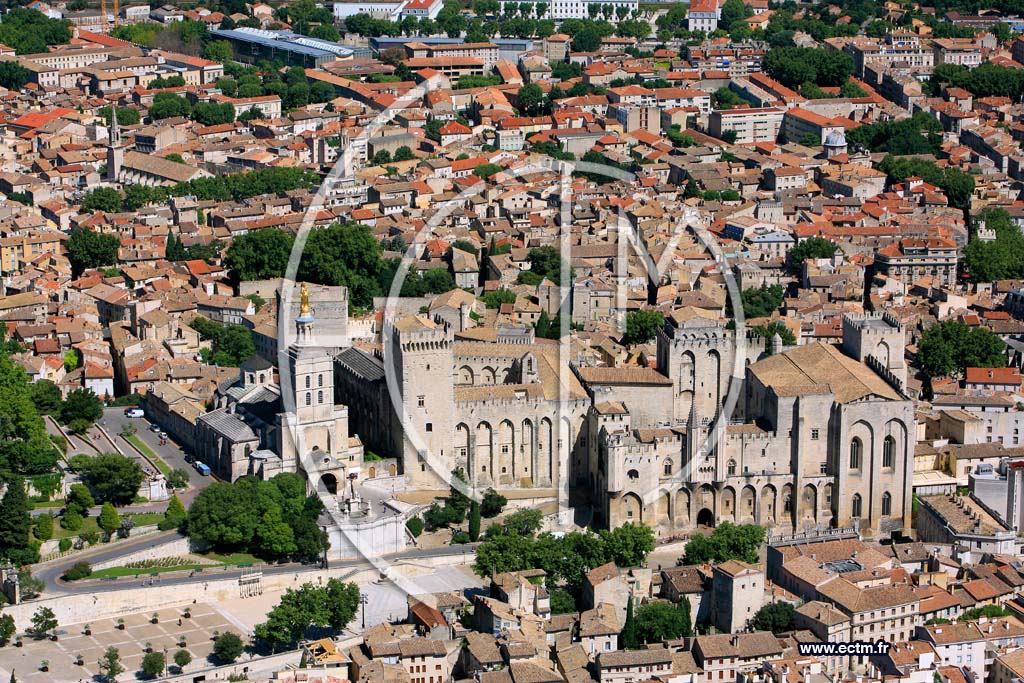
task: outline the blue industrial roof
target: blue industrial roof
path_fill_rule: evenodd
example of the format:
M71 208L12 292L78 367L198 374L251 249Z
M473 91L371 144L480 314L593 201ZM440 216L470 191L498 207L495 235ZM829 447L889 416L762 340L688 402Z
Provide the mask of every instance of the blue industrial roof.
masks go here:
M357 52L355 48L298 34L288 30L274 31L247 27L212 31L213 35L224 38L262 45L314 57L321 57L338 56L347 57Z

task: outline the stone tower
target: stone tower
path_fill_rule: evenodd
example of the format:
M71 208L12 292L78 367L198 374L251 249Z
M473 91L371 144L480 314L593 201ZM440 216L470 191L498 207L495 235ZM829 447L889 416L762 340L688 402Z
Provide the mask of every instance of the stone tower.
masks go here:
M328 494L341 494L349 474L358 472L362 459L361 445L349 443L348 407L334 403L334 383L333 360L330 350L314 343L315 316L310 304L308 287L303 283L301 290L301 302L299 316L295 319L296 341L288 348L288 369L295 412L282 414L287 423L280 431L280 450L284 471L304 470L311 486L316 489L322 483Z
M846 314L843 319L843 327L842 348L845 354L867 364L901 392L905 392L907 377L907 368L904 357L906 337L902 323L891 312Z
M658 332L657 345L658 371L671 379L673 385L674 419L680 421L689 418L694 402L700 416L713 417L717 415L728 390L735 357L734 333L720 321L696 316L682 322L668 320L664 328Z
M396 445L402 454L404 473L412 488L447 488L445 480L456 466L466 464L456 462L453 437L454 398L453 365L453 332L449 324L438 318L432 320L422 316L409 316L387 324L385 332L390 338L390 344L385 343L385 358L389 355L394 370L395 388L400 394L400 404L397 396L391 395L392 404L401 412L397 415L400 424L395 431L401 435L402 443Z
M123 165L125 153L117 120L116 110L117 108L116 104L111 104L111 121L109 137L109 143L107 149L107 159L106 180L109 182L117 182Z

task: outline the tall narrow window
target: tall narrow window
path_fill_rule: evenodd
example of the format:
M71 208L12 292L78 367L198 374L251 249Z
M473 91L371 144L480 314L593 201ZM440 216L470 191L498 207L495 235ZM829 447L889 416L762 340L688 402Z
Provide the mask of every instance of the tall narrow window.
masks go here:
M311 380L310 376L307 375L305 378L305 386L307 389L311 387Z
M862 449L862 442L858 437L854 437L851 442L850 449L850 455L849 459L850 465L850 469L861 469Z
M324 397L323 392L322 390L317 392L317 403L321 405L324 401Z
M896 442L894 437L888 434L883 441L883 451L882 466L889 468L894 467L895 459Z
M323 385L323 374L319 374L318 377L318 387L322 387Z
M735 460L730 459L727 464L727 470L728 476L734 476L736 473L736 464Z
M881 506L881 515L887 516L891 515L892 498L889 492L885 492L882 497Z
M852 517L861 517L862 509L862 500L860 494L854 494L852 499L851 514Z

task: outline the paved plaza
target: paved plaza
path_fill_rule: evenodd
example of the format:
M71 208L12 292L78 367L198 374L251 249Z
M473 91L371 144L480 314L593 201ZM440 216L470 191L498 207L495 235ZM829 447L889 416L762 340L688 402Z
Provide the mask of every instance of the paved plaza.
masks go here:
M192 605L192 618L179 621L183 609L167 609L158 611L158 624L149 623L152 613L125 616L125 630L118 630L116 619L106 619L91 623L92 635L83 635L84 624L62 625L58 628L59 641L24 639L21 649L11 645L0 649L0 679L8 680L13 669L19 682L30 683L56 683L90 681L99 673L98 661L109 646L117 647L125 671L118 680L136 680L148 642L154 651L165 652L168 664L173 667L173 655L178 649L187 649L192 655L193 661L184 671L197 670L211 666L207 659L213 648L213 632L235 631L246 639L243 628L209 604ZM49 664L49 672L40 671L40 663L45 659ZM83 665L74 664L78 655L82 655ZM178 646L183 637L185 648Z

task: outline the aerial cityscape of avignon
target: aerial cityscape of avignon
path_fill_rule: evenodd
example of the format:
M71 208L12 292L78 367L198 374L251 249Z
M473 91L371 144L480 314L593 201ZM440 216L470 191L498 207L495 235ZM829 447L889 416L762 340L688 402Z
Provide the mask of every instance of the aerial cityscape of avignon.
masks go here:
M0 683L1024 683L1024 0L180 0L0 0Z

